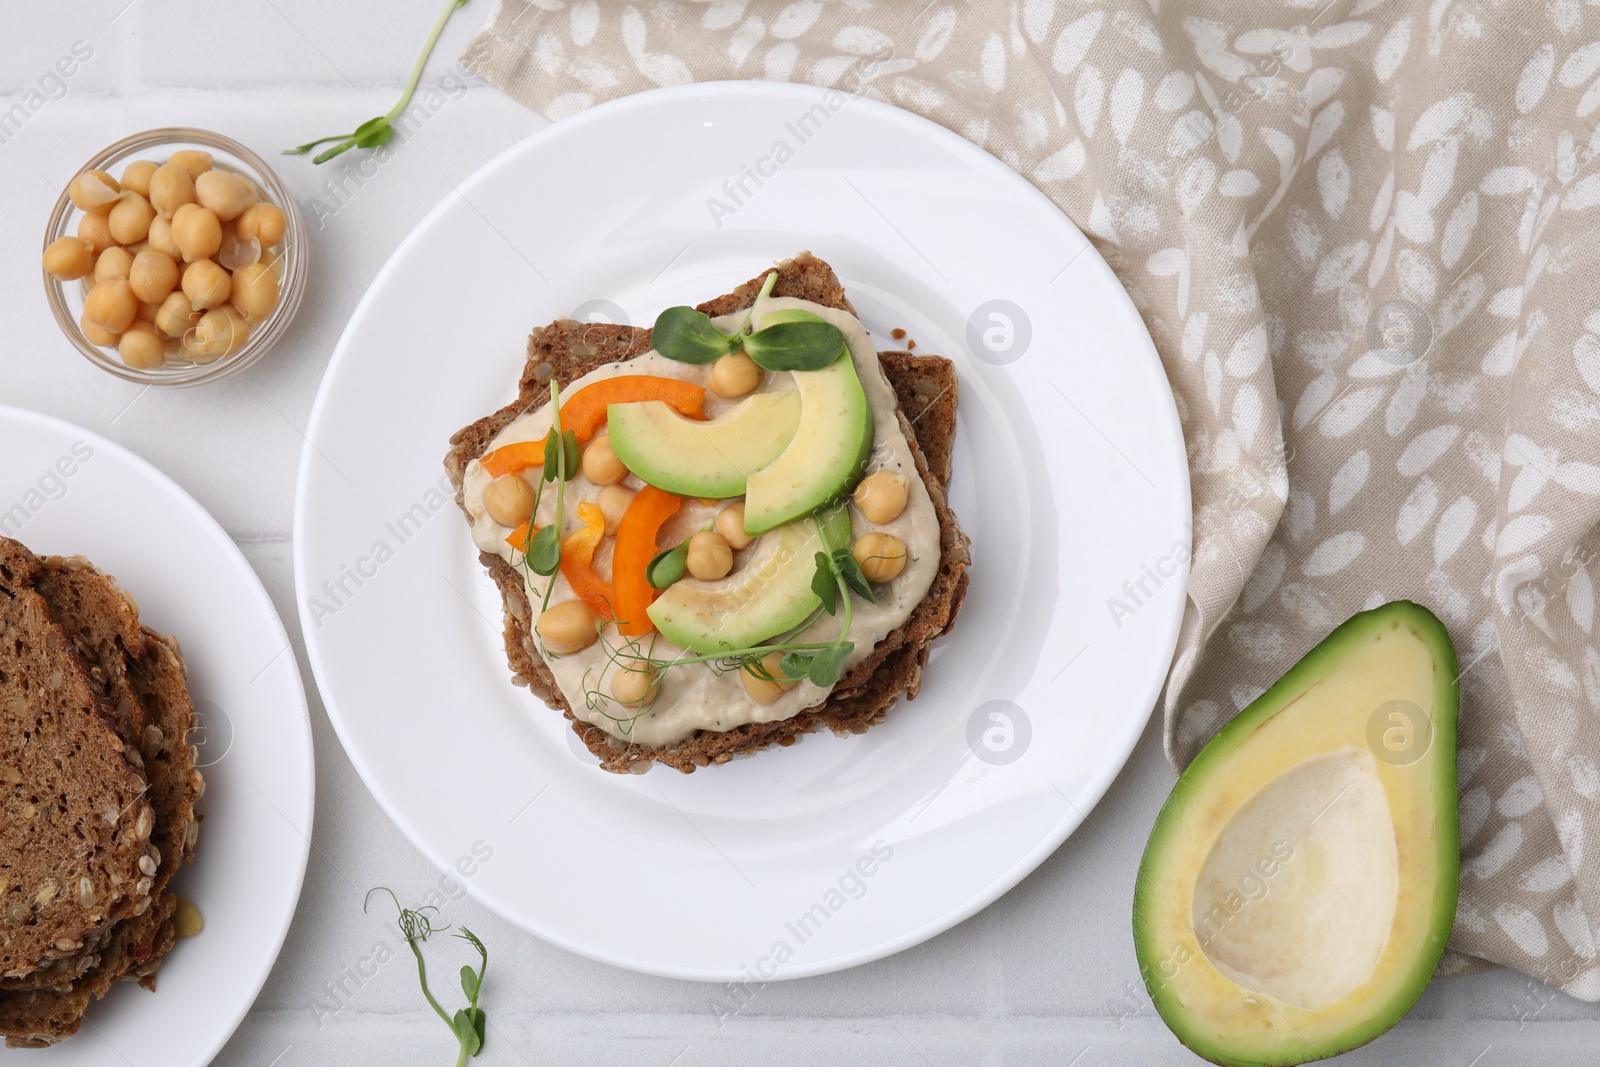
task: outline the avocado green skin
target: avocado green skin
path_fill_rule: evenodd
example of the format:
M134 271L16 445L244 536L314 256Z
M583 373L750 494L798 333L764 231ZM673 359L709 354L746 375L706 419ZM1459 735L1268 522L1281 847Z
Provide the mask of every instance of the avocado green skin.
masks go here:
M1180 1041L1198 1055L1224 1067L1287 1067L1341 1054L1372 1041L1397 1023L1421 995L1438 965L1453 925L1459 888L1459 833L1456 782L1457 725L1459 708L1458 663L1447 629L1428 609L1409 601L1395 601L1351 617L1303 657L1268 690L1234 717L1201 751L1182 774L1153 826L1136 881L1132 918L1136 954L1151 1001ZM1344 652L1383 626L1397 621L1413 629L1432 652L1436 672L1432 745L1423 758L1434 761L1438 790L1449 802L1435 805L1439 882L1426 945L1382 1013L1353 1022L1336 1042L1289 1042L1270 1060L1234 1054L1226 1034L1184 1032L1186 1023L1159 973L1164 951L1149 923L1155 899L1168 888L1150 877L1150 867L1163 848L1179 812L1205 791L1212 775L1225 775L1234 750L1254 731L1319 680L1335 672Z
M797 520L799 549L782 574L759 586L754 597L734 610L715 614L715 627L696 625L702 614L693 610L696 603L716 596L696 585L675 583L646 610L663 636L681 648L700 654L714 654L757 645L800 625L818 611L822 604L809 585L816 568L815 551L831 551L851 545L852 531L848 507L838 503L814 515Z
M849 351L823 370L793 372L802 397L801 423L789 448L766 468L751 475L746 486L745 532L753 537L823 508L852 490L865 474L874 443L874 418ZM825 465L797 452L809 440L846 445ZM779 470L790 482L786 485L770 484ZM821 433L821 424L836 419L831 433Z

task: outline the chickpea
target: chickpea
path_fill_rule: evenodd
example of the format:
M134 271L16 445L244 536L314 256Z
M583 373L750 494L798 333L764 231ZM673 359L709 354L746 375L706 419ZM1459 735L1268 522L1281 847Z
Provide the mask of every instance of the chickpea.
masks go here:
M170 228L172 240L176 243L185 261L190 262L214 256L220 248L222 240L222 230L220 220L209 210L196 204L186 204L179 208L172 219Z
M908 481L902 474L885 470L880 470L869 475L857 486L853 497L855 504L869 522L879 524L891 522L902 514L908 503Z
M484 490L484 506L490 517L503 526L514 528L519 527L529 519L533 512L535 499L533 490L519 474L508 474L494 479Z
M48 246L43 255L43 269L64 282L87 276L96 269L97 264L92 243L81 237L60 237Z
M907 546L898 538L887 533L875 532L866 534L856 540L852 552L864 575L872 583L882 583L890 581L900 574L904 568L907 557Z
M203 150L186 149L174 152L169 158L168 162L182 167L188 174L192 180L197 179L203 173L210 170L213 165L213 157L211 153Z
M103 326L84 315L80 316L79 325L86 339L92 344L99 346L116 346L119 339L119 333L108 330Z
M151 180L157 168L157 164L147 160L136 160L126 165L121 180L121 185L123 189L135 192L147 198L149 197Z
M153 369L165 364L165 342L148 323L135 322L121 336L118 342L118 351L125 364L138 369Z
M739 500L726 506L719 511L715 521L715 530L732 549L737 550L747 547L754 539L745 532L745 501Z
M763 371L746 353L740 352L719 358L712 365L707 384L711 391L723 398L741 397L753 391L760 383Z
M700 580L717 580L723 578L731 571L733 564L733 555L728 543L718 533L710 531L696 532L690 539L686 563L689 574Z
M286 230L286 218L283 210L273 204L257 203L247 208L235 220L236 231L241 239L255 238L262 248L268 248L282 240Z
M112 278L96 283L85 299L84 316L113 333L119 334L133 322L136 315L138 302L127 279Z
M613 485L619 483L628 473L627 469L616 455L609 442L609 434L595 436L584 449L581 460L581 472L590 481L598 485Z
M249 327L243 317L232 306L222 306L206 311L192 331L183 338L184 344L191 357L202 362L231 355L240 349L248 339Z
M270 265L256 263L239 268L232 274L232 304L252 322L258 322L267 317L277 305L279 297L278 283L274 268Z
M785 680L781 666L782 653L772 652L759 661L760 667L773 681L754 672L749 664L740 671L740 679L747 694L758 703L765 706L775 703L783 694L797 685L799 679Z
M172 218L179 208L196 202L193 178L183 166L173 160L157 168L151 178L149 198L154 208L162 217Z
M155 216L155 212L149 201L137 193L129 192L110 210L108 221L110 232L118 243L126 245L145 240L151 223Z
M93 277L96 283L115 278L129 278L133 257L124 248L113 246L102 252L96 261Z
M597 501L605 520L605 534L614 535L621 518L636 495L636 491L620 485L609 485L602 488L598 494Z
M140 300L135 321L154 324L161 305L159 303L147 302Z
M97 257L101 252L117 243L112 234L109 223L109 212L92 212L81 216L77 233L79 237L90 242L93 254Z
M182 290L196 309L205 310L227 303L232 291L232 281L230 275L210 259L200 259L188 265L182 276Z
M181 259L181 252L171 236L171 220L159 215L152 220L148 234L148 242L150 247L175 259Z
M72 179L67 188L67 195L75 206L86 212L107 211L118 199L123 188L113 177L103 170L92 170L80 173Z
M177 287L180 279L180 270L174 259L163 252L147 249L134 257L131 263L129 281L137 298L143 302L159 304Z
M613 698L621 705L632 708L649 707L660 695L659 673L649 666L620 668L613 677L611 687Z
M535 629L546 650L557 655L564 655L578 652L592 644L598 637L597 617L582 600L572 599L558 604L543 612L536 622Z
M261 261L261 248L258 242L252 238L241 239L236 231L236 224L223 224L221 245L214 259L231 272Z
M253 187L242 177L225 171L209 170L195 177L196 196L199 204L210 210L222 221L232 221L257 201Z
M183 337L200 318L200 312L196 311L185 294L180 291L173 291L162 303L154 319L155 324L160 331L170 337Z

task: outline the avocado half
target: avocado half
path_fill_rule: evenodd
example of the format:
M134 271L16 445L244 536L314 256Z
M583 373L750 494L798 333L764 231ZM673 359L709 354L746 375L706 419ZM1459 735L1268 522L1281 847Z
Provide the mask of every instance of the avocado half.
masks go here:
M1416 603L1397 601L1351 617L1222 729L1181 776L1156 821L1138 873L1133 908L1134 947L1154 1007L1180 1040L1199 1055L1229 1067L1280 1067L1333 1056L1367 1043L1394 1025L1419 997L1439 962L1455 916L1459 876L1456 759L1458 668L1451 640L1438 618Z

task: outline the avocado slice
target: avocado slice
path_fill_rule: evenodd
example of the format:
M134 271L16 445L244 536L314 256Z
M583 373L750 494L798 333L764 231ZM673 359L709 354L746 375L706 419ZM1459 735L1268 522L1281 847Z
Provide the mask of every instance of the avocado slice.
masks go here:
M1140 968L1156 1010L1182 1042L1209 1061L1234 1067L1299 1064L1348 1051L1377 1037L1399 1020L1422 993L1440 958L1453 923L1459 876L1456 769L1458 669L1445 627L1424 607L1401 600L1357 615L1344 623L1221 730L1183 773L1155 823L1136 881L1132 923Z
M854 361L847 349L835 362L820 370L792 372L800 398L800 424L783 454L749 476L746 491L745 530L754 537L817 510L851 489L862 477L872 449L874 432L873 415L857 375Z
M661 400L610 404L607 415L611 446L626 468L649 484L681 496L721 499L744 495L747 477L781 457L801 424L802 410L800 395L793 390L752 394L714 420L691 421Z
M662 635L681 648L703 655L752 647L801 625L822 606L811 587L816 553L850 545L853 536L847 507L841 504L784 525L765 535L755 544L746 564L725 578L714 581L684 578L674 583L648 608L648 615Z

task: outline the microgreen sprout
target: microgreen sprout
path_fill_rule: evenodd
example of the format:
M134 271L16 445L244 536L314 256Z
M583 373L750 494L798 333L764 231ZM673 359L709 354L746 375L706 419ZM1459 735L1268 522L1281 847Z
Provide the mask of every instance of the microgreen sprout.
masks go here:
M454 11L465 5L469 0L447 0L445 7L434 24L398 102L390 112L364 122L351 133L324 137L291 149L284 150L282 154L303 155L321 145L338 142L313 157L312 164L321 164L353 148L376 148L389 141L394 132L393 125L409 104L415 92L427 62L446 24Z
M547 570L535 570L549 577L543 596L542 610L548 609L561 559L560 535L564 525L564 500L566 483L577 475L578 451L575 434L571 431L563 431L561 421L559 381L551 380L551 407L553 414L553 425L546 442L546 457L540 489L546 481L554 481L556 486L556 510L553 523L541 530L539 536L547 536L539 563L548 566ZM534 539L534 549L540 549L537 535ZM530 567L535 563L530 550Z
M472 931L463 926L454 936L469 943L477 952L481 962L477 969L464 964L460 970L460 983L469 1005L451 1015L439 1002L429 987L425 959L420 946L433 934L450 927L435 927L432 921L438 910L430 906L414 909L401 907L394 893L386 887L378 887L369 891L362 906L365 912L373 894L388 893L398 910L397 925L416 959L422 992L430 1005L451 1030L460 1045L456 1067L463 1067L469 1057L477 1057L484 1045L487 1021L486 1013L478 1004L488 960L486 947Z
M563 430L561 423L559 382L551 380L551 402L553 427L546 437L542 475L536 488L533 506L521 546L514 556L514 563L528 572L548 578L542 597L541 611L548 609L562 555L561 534L565 518L565 487L578 473L581 452L573 430ZM556 510L553 523L534 529L546 484L552 482L556 485Z
M659 315L652 330L652 343L657 352L670 359L691 364L705 364L742 350L762 368L778 371L816 371L831 365L846 349L843 331L812 313L801 310L779 311L767 316L761 329L753 330L754 303L741 328L732 335L724 334L706 314L688 306L669 307ZM769 296L778 278L776 270L767 275L757 300Z

